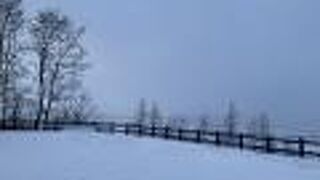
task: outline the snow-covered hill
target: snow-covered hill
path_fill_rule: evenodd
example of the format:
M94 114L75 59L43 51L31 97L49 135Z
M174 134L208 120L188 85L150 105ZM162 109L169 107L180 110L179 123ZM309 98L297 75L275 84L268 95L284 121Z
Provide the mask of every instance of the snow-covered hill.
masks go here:
M70 131L57 133L49 132L38 133L36 132L4 132L0 133L0 179L7 180L102 180L108 179L113 180L210 180L214 179L221 180L235 180L239 179L252 180L281 180L285 179L296 180L316 180L320 179L320 161L308 159L306 160L270 155L264 155L210 146L166 141L154 139L128 137L116 135L101 134L90 132L84 132Z

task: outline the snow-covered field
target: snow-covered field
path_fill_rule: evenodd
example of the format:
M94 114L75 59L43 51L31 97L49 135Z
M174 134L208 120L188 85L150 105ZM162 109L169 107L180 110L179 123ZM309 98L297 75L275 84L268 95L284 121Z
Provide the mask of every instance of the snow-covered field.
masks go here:
M56 133L52 132L44 132L40 133L32 132L0 132L0 179L3 180L210 180L214 179L221 180L275 180L279 179L302 180L320 180L320 161L310 159L306 160L270 155L264 155L223 148L217 148L213 146L164 141L155 139L127 137L118 135L99 134L92 132L69 131Z

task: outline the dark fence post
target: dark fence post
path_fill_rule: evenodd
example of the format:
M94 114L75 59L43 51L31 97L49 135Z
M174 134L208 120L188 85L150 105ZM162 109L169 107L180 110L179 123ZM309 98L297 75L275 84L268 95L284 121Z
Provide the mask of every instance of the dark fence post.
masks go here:
M270 153L272 151L271 144L271 138L270 137L266 137L265 139L266 143L266 152Z
M18 127L17 122L13 117L12 121L13 127L14 130L18 130Z
M112 122L110 123L109 124L109 129L110 133L115 133L115 124L116 123Z
M299 155L300 157L304 157L305 153L305 143L303 138L301 136L298 141L299 149Z
M127 123L125 123L125 135L128 135L129 133L129 124Z
M37 120L35 120L33 124L33 130L37 130L38 131L39 130L40 122Z
M156 126L153 124L152 123L151 130L151 135L153 138L156 134Z
M142 124L139 123L137 126L138 128L138 135L140 135L141 136L143 132L143 129Z
M169 126L165 126L164 130L165 130L164 134L164 138L167 139L169 138Z
M201 142L201 130L196 130L196 142L199 143Z
M239 135L239 145L240 149L243 149L244 147L244 136L241 132Z
M220 133L221 132L217 131L215 133L215 142L218 146L219 145L221 144L220 137Z
M178 140L180 140L181 142L182 138L182 134L183 132L181 128L179 128L178 131Z

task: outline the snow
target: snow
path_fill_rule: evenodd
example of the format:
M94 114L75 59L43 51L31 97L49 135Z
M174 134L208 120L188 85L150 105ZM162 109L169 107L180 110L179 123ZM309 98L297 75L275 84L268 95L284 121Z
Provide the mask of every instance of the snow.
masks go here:
M65 132L0 132L0 179L15 180L108 180L208 180L216 179L223 180L233 180L237 179L256 180L282 179L299 180L305 179L310 180L318 180L320 177L320 161L313 159L302 159L272 155L264 155L251 152L235 150L226 148L218 148L214 146L193 144L145 138L129 137L118 135L102 134L86 131L69 131Z

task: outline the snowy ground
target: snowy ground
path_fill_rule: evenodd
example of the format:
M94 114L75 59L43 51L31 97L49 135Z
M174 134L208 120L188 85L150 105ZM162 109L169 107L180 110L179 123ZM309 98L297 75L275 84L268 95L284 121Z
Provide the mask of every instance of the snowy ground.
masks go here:
M38 133L4 132L0 133L0 179L3 180L210 180L216 179L219 180L271 180L283 179L298 180L320 180L320 161L314 160L302 160L293 158L270 155L258 155L254 153L222 148L216 148L212 146L174 142L152 139L128 137L116 135L100 134L89 132L70 131L57 133L49 132Z

